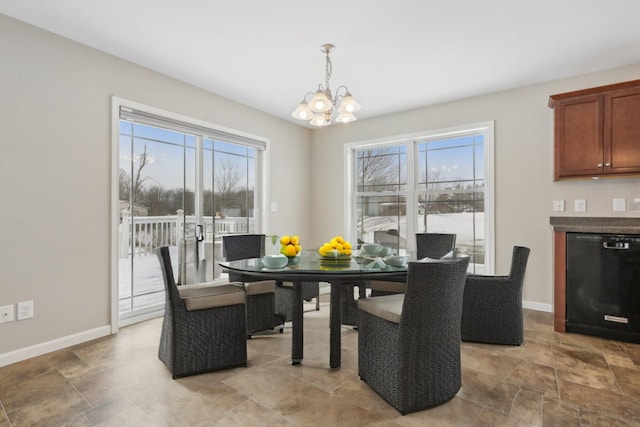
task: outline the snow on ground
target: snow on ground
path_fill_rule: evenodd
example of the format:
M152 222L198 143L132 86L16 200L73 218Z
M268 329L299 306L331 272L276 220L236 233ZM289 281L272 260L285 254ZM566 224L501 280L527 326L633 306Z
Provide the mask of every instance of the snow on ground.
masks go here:
M457 234L456 241L456 246L473 246L474 224L476 237L480 241L484 240L484 213L476 213L476 214L464 212L465 213L431 214L427 216L427 225L425 231L424 222L424 214L418 217L418 232L449 233ZM365 231L363 236L363 240L369 242L373 242L373 232L393 229L397 229L398 225L398 218L394 216L378 216L365 218L364 227ZM401 235L406 236L406 217L400 217L400 231Z

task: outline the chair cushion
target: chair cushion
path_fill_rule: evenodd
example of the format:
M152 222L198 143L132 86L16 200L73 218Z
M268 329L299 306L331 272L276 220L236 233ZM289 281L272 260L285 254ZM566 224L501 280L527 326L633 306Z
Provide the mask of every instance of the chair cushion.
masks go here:
M406 290L406 283L400 282L387 281L377 280L370 280L370 286L372 290L388 292L399 293L404 293Z
M358 300L358 308L361 310L391 322L399 324L404 300L404 294L399 294L397 295L393 295L367 298Z
M263 280L265 281L249 282L245 282L244 287L247 295L256 295L270 293L275 292L275 288L276 284L274 280Z
M210 308L226 306L244 303L245 293L242 287L230 284L218 285L214 286L198 283L199 284L177 286L178 291L185 304L187 310L190 311Z

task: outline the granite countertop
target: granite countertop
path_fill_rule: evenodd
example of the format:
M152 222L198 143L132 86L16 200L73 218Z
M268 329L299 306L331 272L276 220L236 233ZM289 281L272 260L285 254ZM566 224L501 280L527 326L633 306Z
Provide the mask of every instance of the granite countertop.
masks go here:
M595 233L640 234L640 217L635 218L627 217L578 217L556 216L550 218L550 224L555 231L576 232Z

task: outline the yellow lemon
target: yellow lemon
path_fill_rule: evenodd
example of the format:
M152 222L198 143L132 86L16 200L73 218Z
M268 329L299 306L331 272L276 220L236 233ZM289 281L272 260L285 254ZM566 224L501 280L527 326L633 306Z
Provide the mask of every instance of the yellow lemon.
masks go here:
M294 245L294 246L297 254L301 252L302 248L301 245L297 244Z
M290 243L290 237L287 235L280 237L280 244L284 246Z
M296 250L294 246L294 245L289 244L285 247L284 251L286 256L295 256L296 254Z
M341 244L345 242L344 241L343 237L342 237L338 235L339 236L335 236L334 238L337 242Z
M300 243L300 239L299 236L295 235L290 238L290 243L294 245L298 245Z
M351 242L346 241L343 243L343 247L346 249L352 249L352 247L350 243Z
M335 247L335 249L336 249L341 252L343 249L343 245L339 243L337 243Z

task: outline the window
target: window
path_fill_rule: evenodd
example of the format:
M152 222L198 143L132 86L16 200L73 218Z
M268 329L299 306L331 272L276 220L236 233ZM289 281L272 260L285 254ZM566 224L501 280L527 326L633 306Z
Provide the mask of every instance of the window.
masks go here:
M358 247L362 242L376 242L398 250L406 250L406 207L407 179L407 148L405 144L376 148L372 147L355 150L355 191L354 198L356 209L356 222Z
M260 229L260 218L255 217L260 202L258 169L266 143L259 139L216 129L205 123L140 106L131 107L129 102L114 100L117 117L118 140L117 151L117 219L117 309L120 326L161 314L164 303L164 285L155 250L162 245L170 248L175 277L183 284L220 279L221 270L217 263L222 259L221 237L226 234L253 233Z
M350 238L358 242L376 242L392 248L399 253L415 253L415 233L431 232L456 233L456 250L470 256L470 271L477 273L489 273L493 271L493 236L492 232L493 214L493 123L477 125L410 136L391 142L381 141L350 144L347 148L352 180L348 218Z

